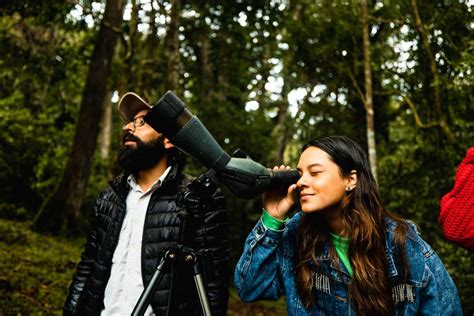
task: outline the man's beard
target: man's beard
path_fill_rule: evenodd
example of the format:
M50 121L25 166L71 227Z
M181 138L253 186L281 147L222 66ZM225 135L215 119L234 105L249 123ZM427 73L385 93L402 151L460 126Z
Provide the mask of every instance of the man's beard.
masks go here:
M123 146L118 153L117 164L128 174L149 169L153 167L166 155L167 151L164 145L164 136L160 135L157 139L148 142L144 142L139 138L129 133L123 136L123 140L131 140L136 142L136 147Z

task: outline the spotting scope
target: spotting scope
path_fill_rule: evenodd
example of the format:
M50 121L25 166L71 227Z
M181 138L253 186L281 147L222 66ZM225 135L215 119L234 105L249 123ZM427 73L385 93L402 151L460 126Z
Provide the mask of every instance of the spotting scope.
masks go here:
M154 129L167 137L175 147L200 161L206 168L215 170L216 177L237 197L245 199L251 199L274 187L287 187L299 179L299 173L295 170L274 171L265 167L247 156L240 154L236 157L232 157L225 152L199 119L188 110L183 102L172 92L168 90L155 104L143 119Z

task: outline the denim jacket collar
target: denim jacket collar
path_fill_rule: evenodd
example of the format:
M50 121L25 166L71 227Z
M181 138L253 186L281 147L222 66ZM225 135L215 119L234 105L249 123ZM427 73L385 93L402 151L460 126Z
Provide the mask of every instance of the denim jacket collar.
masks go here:
M331 246L332 243L329 239L325 244L323 249L316 257L316 261L318 261L319 267L328 266L329 261L329 270L331 270L326 272L334 278L334 279L339 280L347 284L350 284L351 277L349 273L345 267L340 260L331 260L331 254L330 256Z

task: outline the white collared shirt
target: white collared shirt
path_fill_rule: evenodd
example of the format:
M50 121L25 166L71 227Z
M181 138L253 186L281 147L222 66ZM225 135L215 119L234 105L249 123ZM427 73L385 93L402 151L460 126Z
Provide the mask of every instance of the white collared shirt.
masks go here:
M126 200L126 211L117 246L112 259L111 274L105 290L104 303L104 308L101 313L102 316L111 315L130 315L139 299L144 289L141 271L141 259L142 241L144 225L146 214L151 195L161 185L172 167L168 167L162 175L144 192L136 182L135 177L130 175L127 180L131 187ZM148 307L144 315L154 315L151 306Z

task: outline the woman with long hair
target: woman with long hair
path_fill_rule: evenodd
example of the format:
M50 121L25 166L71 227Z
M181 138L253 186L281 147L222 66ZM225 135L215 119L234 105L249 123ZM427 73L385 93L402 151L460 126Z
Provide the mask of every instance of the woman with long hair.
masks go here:
M359 145L347 137L339 136L330 136L313 140L303 147L297 169L302 177L285 191L273 191L265 193L263 215L247 238L243 253L235 270L235 285L242 300L249 301L278 298L286 294L287 312L291 315L462 315L461 305L455 285L435 252L420 236L415 225L387 211L382 203L366 154ZM291 218L287 217L293 209L299 211ZM280 165L276 170L286 168Z

